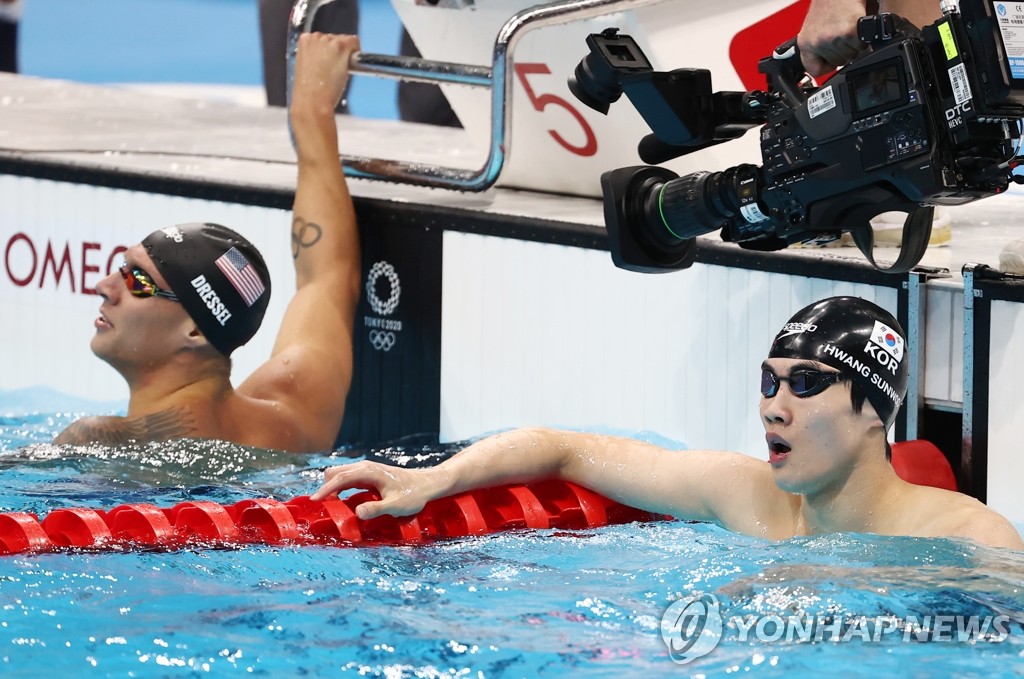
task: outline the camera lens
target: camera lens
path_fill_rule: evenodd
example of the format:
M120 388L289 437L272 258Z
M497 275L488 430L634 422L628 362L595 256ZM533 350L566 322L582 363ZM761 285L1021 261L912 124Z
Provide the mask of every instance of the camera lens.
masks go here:
M659 242L670 245L721 229L738 216L747 219L749 215L744 214L745 209L760 216L757 200L759 190L757 167L752 165L741 165L719 172L696 172L666 182L646 197L644 212L651 230L651 237Z

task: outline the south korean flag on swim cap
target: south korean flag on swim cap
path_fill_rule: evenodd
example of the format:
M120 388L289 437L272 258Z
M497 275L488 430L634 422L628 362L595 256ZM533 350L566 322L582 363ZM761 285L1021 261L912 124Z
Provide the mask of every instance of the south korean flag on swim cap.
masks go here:
M902 361L905 351L905 343L903 337L898 332L886 325L876 320L869 340L874 343L891 356L898 362Z

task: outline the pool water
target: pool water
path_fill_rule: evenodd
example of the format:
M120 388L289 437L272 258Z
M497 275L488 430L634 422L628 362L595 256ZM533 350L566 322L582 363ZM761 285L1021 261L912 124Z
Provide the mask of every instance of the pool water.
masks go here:
M827 671L861 675L1019 676L1024 669L1024 553L983 548L964 541L839 534L774 543L735 535L711 525L658 522L578 531L525 531L406 547L249 547L242 549L31 554L0 556L0 671L20 676L338 675L396 677L470 677L726 675L815 676ZM131 501L167 506L198 499L227 504L252 497L290 498L316 489L323 467L362 453L381 459L431 461L458 447L425 447L414 438L366 451L307 456L272 454L221 443L188 442L120 448L57 448L46 442L76 415L66 412L0 417L0 511L47 512L69 506L110 508ZM702 592L716 595L725 617L759 615L856 617L949 615L1006 616L1008 633L1001 642L905 641L899 634L872 641L826 642L739 640L732 629L711 653L680 667L673 663L660 633L661 617L672 600Z

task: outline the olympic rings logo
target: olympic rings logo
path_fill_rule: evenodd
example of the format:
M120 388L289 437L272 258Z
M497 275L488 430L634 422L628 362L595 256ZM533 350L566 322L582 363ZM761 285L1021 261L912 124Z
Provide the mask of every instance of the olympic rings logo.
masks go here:
M397 340L396 336L393 332L373 329L369 333L369 341L375 350L388 352L396 344Z
M401 293L401 287L399 278L393 266L385 261L377 261L371 268L368 274L365 288L368 302L372 310L379 315L390 315L395 311L398 305ZM389 298L383 302L376 294L376 282L382 276L387 277L391 291Z

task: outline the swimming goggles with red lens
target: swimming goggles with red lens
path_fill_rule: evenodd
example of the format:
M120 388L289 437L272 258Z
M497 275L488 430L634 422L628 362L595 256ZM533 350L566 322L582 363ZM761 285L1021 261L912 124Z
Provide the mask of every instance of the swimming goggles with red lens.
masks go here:
M130 266L125 262L118 268L128 290L132 295L143 298L157 296L173 301L180 301L178 296L170 291L159 288L146 272L135 266Z
M827 372L814 370L800 369L792 371L788 377L780 377L767 368L762 368L760 392L765 398L773 398L778 392L782 382L788 382L790 390L796 398L805 398L821 393L834 384L850 378L846 375L838 372Z

